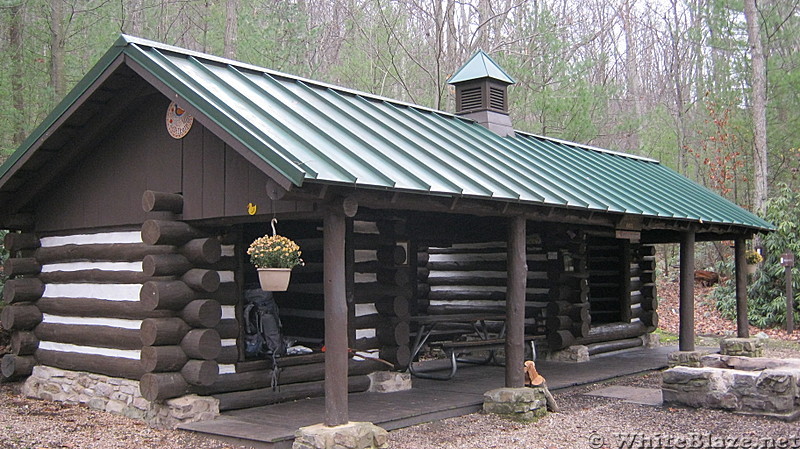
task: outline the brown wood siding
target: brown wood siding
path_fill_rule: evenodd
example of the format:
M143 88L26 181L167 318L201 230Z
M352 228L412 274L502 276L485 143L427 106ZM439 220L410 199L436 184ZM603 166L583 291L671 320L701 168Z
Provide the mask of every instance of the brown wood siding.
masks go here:
M170 100L160 95L148 95L136 101L127 111L119 111L129 117L124 127L86 151L84 157L73 165L65 176L38 200L36 211L38 232L54 232L66 230L100 228L141 224L146 218L141 206L142 193L146 190L184 194L183 221L248 215L248 203L257 204L259 215L312 209L312 205L286 201L272 203L266 193L267 176L197 121L187 136L180 140L172 139L165 130L164 115Z

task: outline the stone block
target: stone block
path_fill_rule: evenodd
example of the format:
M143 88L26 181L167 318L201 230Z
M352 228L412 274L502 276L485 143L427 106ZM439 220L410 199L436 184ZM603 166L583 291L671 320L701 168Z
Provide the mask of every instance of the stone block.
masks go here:
M407 372L404 373L391 371L379 371L368 374L371 382L368 391L370 392L387 393L410 390L412 386L411 374Z
M670 368L678 366L698 367L702 366L701 359L709 353L702 351L676 351L668 354L668 364Z
M319 424L301 428L295 433L295 440L292 449L376 449L388 447L388 432L372 423L364 422L351 422L344 425L331 427Z
M106 405L105 411L118 414L122 414L122 411L126 408L127 404L124 402L116 400L109 400Z
M760 338L733 338L724 338L720 340L720 354L733 356L756 357L762 357L764 349L764 340Z
M642 341L643 347L651 349L655 348L660 346L660 336L657 334L651 333L647 333L639 337Z
M545 359L551 361L580 362L585 362L589 361L588 347L584 345L574 345L559 351L553 351L546 355Z
M501 388L487 391L484 395L483 411L508 417L515 420L524 421L533 421L547 414L546 399L543 389L539 387L531 388Z

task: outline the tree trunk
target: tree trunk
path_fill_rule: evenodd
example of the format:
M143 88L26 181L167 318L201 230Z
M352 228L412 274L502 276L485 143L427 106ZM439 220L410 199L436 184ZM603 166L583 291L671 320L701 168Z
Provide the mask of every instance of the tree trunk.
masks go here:
M753 202L754 210L759 213L765 212L768 192L767 177L767 146L766 123L766 72L765 59L760 32L759 15L755 0L744 0L744 12L747 26L752 68L752 78L751 82L752 90L752 110L754 129L754 174L755 186Z
M50 87L52 90L54 104L61 100L66 93L65 62L65 45L66 41L65 18L65 4L64 0L50 0Z
M230 59L236 58L238 33L238 15L237 11L239 6L239 0L226 0L226 17L224 37L224 43L223 56Z
M24 117L25 103L23 88L24 71L22 58L23 50L22 32L23 24L22 18L23 12L23 2L9 6L9 19L8 31L10 60L8 62L12 65L11 86L12 103L14 107L12 129L12 146L16 147L20 145L25 137Z

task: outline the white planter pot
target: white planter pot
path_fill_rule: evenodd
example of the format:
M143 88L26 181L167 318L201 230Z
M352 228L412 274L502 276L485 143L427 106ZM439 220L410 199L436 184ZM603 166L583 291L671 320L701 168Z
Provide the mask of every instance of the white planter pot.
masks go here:
M259 280L263 291L286 291L290 282L291 268L258 268Z

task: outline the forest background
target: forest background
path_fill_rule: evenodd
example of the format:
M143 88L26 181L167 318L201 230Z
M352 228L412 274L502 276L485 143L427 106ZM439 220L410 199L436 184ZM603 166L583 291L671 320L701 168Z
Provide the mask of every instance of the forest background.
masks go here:
M6 159L122 33L223 56L285 72L453 112L453 91L445 81L479 48L487 52L518 81L509 93L511 117L517 129L653 158L743 206L763 215L770 192L800 190L797 177L800 167L800 0L508 0L0 0L0 160Z

